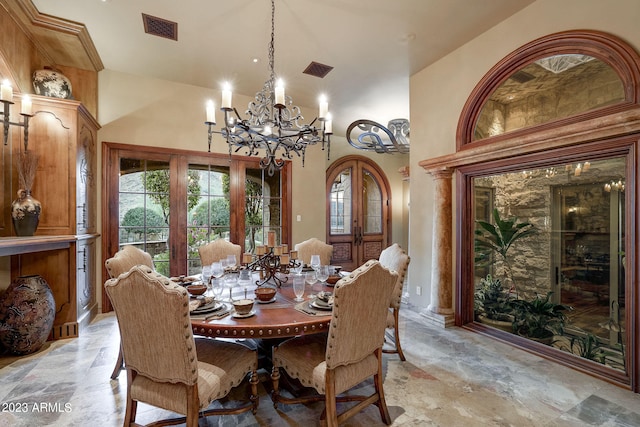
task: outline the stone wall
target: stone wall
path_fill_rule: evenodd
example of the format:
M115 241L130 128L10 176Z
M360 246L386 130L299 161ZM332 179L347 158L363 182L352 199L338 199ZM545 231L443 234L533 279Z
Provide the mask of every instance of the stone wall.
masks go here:
M474 184L479 187L492 188L494 192L493 206L498 209L502 219L515 216L521 221L532 222L538 233L517 242L508 250L514 281L518 292L525 298L532 297L537 293L545 295L555 282L555 268L559 262L566 263L573 262L567 258L580 244L592 252L591 256L609 255L609 210L611 194L604 189L604 185L612 181L625 180L625 163L623 158L592 161L588 167L582 165L579 174L575 172L577 164L508 173L487 177L476 178ZM577 236L575 243L561 244L559 238L568 234ZM504 267L501 262L496 262L493 274L504 278ZM592 236L600 236L595 241Z

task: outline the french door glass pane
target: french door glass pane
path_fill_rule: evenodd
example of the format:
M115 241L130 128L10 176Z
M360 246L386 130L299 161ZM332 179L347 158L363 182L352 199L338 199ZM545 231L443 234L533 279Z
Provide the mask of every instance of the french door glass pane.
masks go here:
M339 173L332 184L330 192L330 213L331 235L336 235L351 234L351 226L352 222L351 217L352 213L351 211L352 205L351 182L352 172L351 168L347 168Z
M625 346L627 340L625 326L625 186L626 164L624 157L555 165L538 169L474 178L476 200L475 277L475 314L480 321L485 318L496 320L502 313L508 331L542 342L581 357L590 359L614 369L625 370ZM501 286L497 286L499 300L490 300L487 286L498 280ZM551 318L542 312L542 307L562 314ZM486 206L494 210L487 218ZM517 237L523 230L529 230L521 238Z
M168 274L169 260L167 245L169 234L169 162L164 162L122 158L120 164L119 193L119 243L120 247L127 244L135 246L151 254L154 259L156 270L163 274Z
M208 165L193 165L189 166L187 177L187 234L188 274L200 273L201 265L198 251L199 247L211 241L221 238L229 241L230 225L230 176L228 167Z
M382 193L379 185L375 178L370 172L363 170L363 202L364 224L364 233L382 233Z
M255 253L255 247L267 244L267 231L271 230L276 231L276 240L277 244L287 243L282 241L282 190L281 173L270 176L261 169L256 169L246 168L245 191L245 253Z

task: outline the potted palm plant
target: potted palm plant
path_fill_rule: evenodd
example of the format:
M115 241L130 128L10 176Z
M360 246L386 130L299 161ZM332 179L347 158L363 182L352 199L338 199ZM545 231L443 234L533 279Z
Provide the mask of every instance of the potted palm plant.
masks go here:
M513 326L514 316L512 315L513 309L510 303L511 298L509 293L503 286L500 279L492 277L490 274L480 280L480 286L474 291L474 298L476 319L482 323L504 330L508 332L513 332Z
M513 217L505 219L501 218L498 209L494 207L493 214L494 223L480 220L475 221L478 227L475 231L475 260L478 265L482 265L482 263L497 263L496 259L492 258L491 254L497 254L503 266L505 278L510 290L517 295L517 290L514 282L509 255L509 251L513 246L515 242L535 234L537 231L532 223L524 221L519 221L517 217Z
M498 261L502 262L505 280L503 281L490 274L480 280L479 284L474 293L474 304L476 319L480 322L513 333L513 324L514 319L512 302L517 294L511 270L510 250L517 241L536 233L534 225L528 222L521 222L515 217L505 219L501 218L498 209L493 209L493 222L477 220L477 228L475 232L475 262L477 266L495 265Z

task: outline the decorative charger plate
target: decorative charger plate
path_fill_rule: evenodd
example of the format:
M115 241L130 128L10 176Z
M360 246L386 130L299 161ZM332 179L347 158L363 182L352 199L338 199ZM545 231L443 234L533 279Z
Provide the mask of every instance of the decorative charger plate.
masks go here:
M200 307L192 311L191 310L191 314L197 315L198 314L204 314L213 312L218 310L225 306L224 305L224 304L218 301L214 301L210 303Z
M332 305L329 305L320 301L321 300L314 300L309 303L310 307L320 310L322 310L331 311L333 307Z

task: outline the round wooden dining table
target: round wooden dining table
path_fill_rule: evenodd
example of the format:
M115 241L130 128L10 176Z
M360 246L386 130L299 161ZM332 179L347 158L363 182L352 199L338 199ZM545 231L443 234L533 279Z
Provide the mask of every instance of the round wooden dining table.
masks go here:
M261 339L284 338L307 334L324 333L328 331L332 311L325 311L313 310L308 304L304 304L305 313L298 310L292 288L292 281L290 279L277 289L275 301L268 303L259 303L256 297L253 309L255 313L252 317L237 318L232 315L207 320L199 316L193 316L191 320L193 334L217 338L246 338ZM309 302L314 294L320 291L327 291L332 292L333 287L317 283L312 286L306 284L305 301ZM244 294L244 288L235 287L233 298L242 298ZM247 297L253 298L256 285L246 287Z

